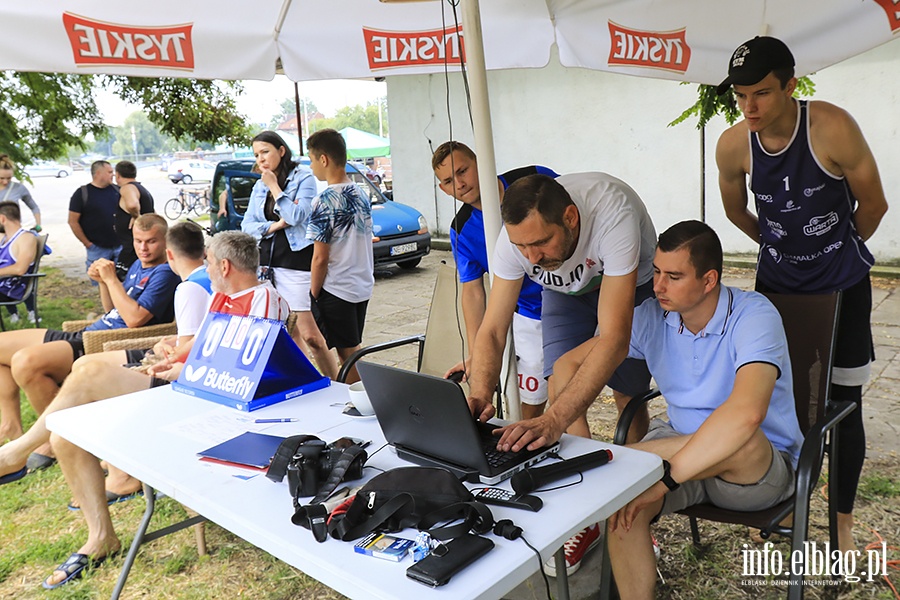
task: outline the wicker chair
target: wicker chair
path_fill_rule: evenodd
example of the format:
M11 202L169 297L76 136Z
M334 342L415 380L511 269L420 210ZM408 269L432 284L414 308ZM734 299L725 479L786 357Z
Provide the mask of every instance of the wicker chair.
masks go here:
M132 328L124 328L108 330L86 331L83 337L85 352L89 354L105 351L104 343L141 338L158 338L169 335L175 335L177 331L175 322L161 324ZM89 320L78 320L74 321L67 321L62 324L62 330L69 332L80 331L95 321ZM130 348L145 348L154 346L155 341L148 346L130 346Z

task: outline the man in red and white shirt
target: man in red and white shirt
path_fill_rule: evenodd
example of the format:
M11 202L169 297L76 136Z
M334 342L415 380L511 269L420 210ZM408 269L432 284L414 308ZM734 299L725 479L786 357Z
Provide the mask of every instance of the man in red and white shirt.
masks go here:
M250 235L237 231L228 231L216 235L207 246L207 269L214 291L208 310L242 316L248 315L278 320L285 320L290 313L289 305L268 282L259 283L256 273L259 262L259 254L255 239ZM79 577L86 566L96 564L107 556L118 551L121 546L110 517L105 490L104 475L96 457L53 433L51 442L74 498L86 520L89 532L87 541L44 581L44 588L52 589ZM151 376L124 367L93 361L77 364L47 412L147 389L176 379L193 344L193 337L189 342L167 352L161 352L167 357L148 371ZM103 381L102 390L95 384Z

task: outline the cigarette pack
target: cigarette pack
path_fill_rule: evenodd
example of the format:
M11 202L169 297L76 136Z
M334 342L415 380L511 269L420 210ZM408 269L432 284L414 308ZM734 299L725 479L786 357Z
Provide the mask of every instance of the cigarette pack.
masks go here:
M355 552L396 562L400 562L406 555L415 542L409 539L401 538L376 532L370 534L355 544L354 548Z

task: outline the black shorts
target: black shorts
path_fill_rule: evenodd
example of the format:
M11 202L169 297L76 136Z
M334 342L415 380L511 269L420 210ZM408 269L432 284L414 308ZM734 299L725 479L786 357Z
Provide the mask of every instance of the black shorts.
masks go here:
M155 377L151 377L151 381L150 386L151 389L168 385L170 385L171 382L167 380Z
M329 348L353 348L361 344L367 308L368 300L357 303L348 302L322 289L317 300L311 297L311 311L316 322L326 341Z
M144 356L152 349L146 349L136 350L133 349L129 350L125 350L126 356L126 366L139 365L142 363Z
M69 343L72 348L73 354L73 362L85 354L82 336L82 331L74 332L68 332L49 329L45 331L44 343L59 341L64 341Z

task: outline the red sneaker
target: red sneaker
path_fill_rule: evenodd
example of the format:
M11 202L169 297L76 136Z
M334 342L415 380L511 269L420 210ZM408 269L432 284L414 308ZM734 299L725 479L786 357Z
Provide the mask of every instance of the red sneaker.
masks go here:
M566 541L564 545L564 550L567 567L566 570L567 575L573 575L580 567L581 562L587 552L596 547L600 540L600 529L597 523L585 529L580 531ZM547 575L551 577L556 577L556 573L555 555L544 562L544 570Z

